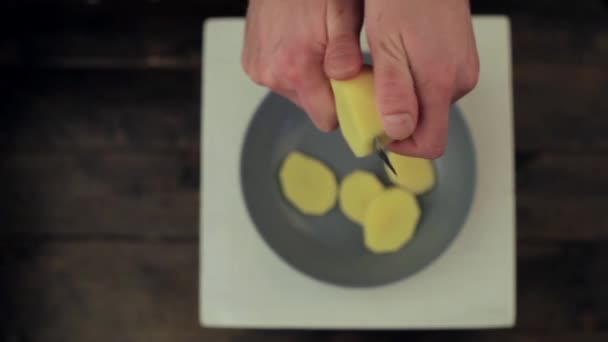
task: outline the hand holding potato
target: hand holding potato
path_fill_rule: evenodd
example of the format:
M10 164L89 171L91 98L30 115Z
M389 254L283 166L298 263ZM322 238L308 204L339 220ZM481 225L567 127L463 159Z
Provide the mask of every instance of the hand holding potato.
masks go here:
M479 64L468 0L315 0L251 0L247 15L247 21L242 60L243 68L254 81L288 98L306 111L315 125L323 131L332 131L337 125L335 102L329 80L348 80L358 75L362 67L362 57L359 38L363 19L374 64L374 83L376 104L386 135L394 141L388 147L396 153L432 159L441 156L446 148L449 110L451 104L474 88L478 80Z
M451 104L473 89L478 80L479 64L468 0L365 0L365 18L366 32L374 62L374 74L377 105L383 119L385 132L396 141L389 147L396 153L433 159L442 155L446 147L449 109Z
M362 56L359 40L362 17L362 2L357 0L251 0L248 7L245 38L242 56L242 66L252 80L286 97L306 111L315 125L322 131L331 131L337 127L334 99L330 88L329 79L347 79L357 75L362 65Z

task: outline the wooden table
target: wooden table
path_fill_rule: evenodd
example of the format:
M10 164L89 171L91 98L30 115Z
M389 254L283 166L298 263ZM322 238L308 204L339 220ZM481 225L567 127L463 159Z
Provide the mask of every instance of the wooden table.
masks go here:
M424 332L258 331L202 329L197 324L198 250L200 23L206 16L243 15L245 1L174 1L33 0L1 2L0 7L0 154L0 282L0 337L7 341L382 341L607 341L608 333L608 2L597 0L560 3L556 1L473 1L474 13L508 13L512 18L517 162L518 266L518 324L516 329L491 331Z

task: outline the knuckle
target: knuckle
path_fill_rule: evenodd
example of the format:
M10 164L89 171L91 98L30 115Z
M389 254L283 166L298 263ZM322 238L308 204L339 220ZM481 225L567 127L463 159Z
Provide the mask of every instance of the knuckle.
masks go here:
M304 105L304 109L313 123L320 131L328 133L336 129L337 125L337 118L332 109L328 106L319 106L318 103L314 103L305 100L303 104Z
M255 82L257 82L258 76L257 78L258 74L257 69L253 67L251 62L247 59L242 57L241 61L241 65L242 69L249 78Z
M444 155L444 154L446 150L446 144L444 143L435 143L427 145L421 149L421 154L425 157L429 159L435 159L439 158Z
M390 113L398 111L410 111L414 110L416 106L414 105L416 96L412 87L403 76L395 72L388 72L384 73L381 73L377 82L378 90L377 96L378 100L378 109L383 113Z
M464 70L460 82L460 87L463 92L468 92L474 89L477 85L479 81L480 67L478 58L475 58Z
M252 81L254 81L256 84L264 86L267 85L264 83L266 83L262 74L259 69L253 68L248 71L248 74Z
M293 85L294 88L297 88L302 82L304 75L304 71L300 68L294 65L289 65L283 69L283 72L285 76L285 78L289 84Z
M403 40L400 34L395 33L393 34L386 34L381 36L373 45L377 48L377 52L382 55L382 58L397 63L402 64L407 60L405 47L404 46Z
M325 121L317 121L316 123L315 121L315 126L321 131L325 133L329 133L333 131L334 129L334 125L329 122Z
M321 120L320 119L317 125L318 129L322 131L323 132L327 133L331 132L335 130L337 125L336 120L331 119L331 118L326 117Z
M279 85L280 83L277 77L273 76L271 72L265 72L267 73L262 73L260 77L260 84L270 89L275 90L279 90Z
M362 57L356 41L351 35L344 35L334 38L329 42L325 60L326 68L331 77L338 78L343 78L353 76L358 72L362 63Z
M456 78L459 67L456 62L453 62L445 58L445 56L438 56L437 58L429 59L428 61L424 61L420 67L415 70L419 73L419 81L423 87L427 87L438 88L442 90L452 87Z
M392 90L397 91L401 91L400 87L405 86L406 82L403 75L399 71L398 69L388 66L379 67L381 66L375 68L376 72L375 76L377 79L377 84L380 89L384 91Z
M432 88L443 97L450 97L452 92L454 88L456 72L455 66L449 63L445 63L443 64L437 65L433 68L429 78L429 83L432 84Z
M257 67L253 67L255 68L250 68L247 72L248 75L253 82L257 84L271 89L276 90L278 86L278 81L276 77L274 77L270 71Z
M247 71L247 73L250 79L255 83L262 86L265 86L260 73L257 71L259 70L251 69Z
M246 75L254 82L258 84L260 84L261 80L261 74L260 70L253 62L244 55L243 55L241 59L241 66Z
M451 99L452 95L454 91L454 82L439 78L439 79L434 82L434 88L437 94L437 98L444 99Z
M418 138L416 142L416 149L421 157L429 159L435 159L439 158L445 154L447 147L447 130L448 132L447 122L442 120L435 123L433 130L428 127L424 135Z
M309 67L312 62L312 57L310 53L300 52L293 48L287 48L278 52L278 59L277 64L281 73L289 83L296 87L301 84L305 77Z
M356 51L357 47L357 43L355 37L351 34L342 34L337 36L330 39L328 46L331 46L333 51L337 57L348 56L352 55Z
M249 61L247 56L244 52L241 56L240 62L242 70L247 74L249 75Z
M443 66L434 68L426 75L420 77L416 85L423 95L422 96L422 104L426 106L431 104L428 102L448 101L452 98L455 90L455 80L454 73L449 70L452 68Z

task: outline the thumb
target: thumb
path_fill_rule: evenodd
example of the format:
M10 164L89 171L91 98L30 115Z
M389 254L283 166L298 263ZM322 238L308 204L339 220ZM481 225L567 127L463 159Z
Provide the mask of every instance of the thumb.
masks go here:
M328 78L341 80L351 78L357 75L362 67L363 61L360 45L360 34L362 22L362 2L350 0L330 0L327 4L327 45L325 53L324 64L325 72Z
M386 133L392 140L402 140L411 136L415 129L418 121L418 102L406 52L400 37L393 39L387 39L386 35L368 35L374 67L374 84L378 109L382 116L383 125Z

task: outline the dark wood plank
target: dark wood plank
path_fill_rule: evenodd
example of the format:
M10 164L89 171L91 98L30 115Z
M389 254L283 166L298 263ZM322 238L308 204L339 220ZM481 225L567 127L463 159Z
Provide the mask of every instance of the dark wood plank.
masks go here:
M547 194L540 193L530 194L522 192L517 198L517 209L518 235L520 239L547 239L568 241L573 240L582 240L592 241L598 239L605 240L608 236L606 232L608 228L608 213L606 213L606 205L608 198L607 194L587 195L559 195L551 194L549 190ZM556 183L555 188L561 185Z
M236 1L110 1L60 0L1 2L0 23L0 89L4 95L0 105L3 124L0 128L0 179L4 179L0 199L0 222L3 234L0 240L0 327L3 341L115 340L145 341L402 341L607 341L608 299L605 293L606 243L608 216L605 211L608 165L603 153L608 149L605 91L608 87L608 31L604 2L594 0L572 3L552 1L472 1L476 13L509 13L513 16L516 127L518 155L519 325L515 331L466 332L376 332L264 331L200 329L196 322L198 177L200 22L210 15L239 15L244 7Z
M24 1L5 1L0 8L7 10L11 10L38 8L53 10L81 10L89 8L118 11L160 11L186 13L193 11L198 11L212 15L224 15L228 13L239 13L248 0L201 1L191 0L158 1L140 0L106 0L102 1L80 0L26 0ZM578 1L575 6L569 2L559 2L548 0L497 0L490 2L479 0L471 0L472 10L476 13L483 13L532 14L542 16L571 15L576 14L601 13L607 10L608 6L604 0L586 0Z
M517 15L511 18L511 37L513 61L515 65L536 63L557 64L592 65L607 65L608 47L608 24L604 19L596 20L576 20L568 16L559 18L543 17L527 15ZM608 13L601 15L605 18Z
M111 152L56 153L16 154L0 159L0 178L3 182L0 198L0 218L3 234L17 234L28 236L62 235L77 236L84 234L93 236L182 237L196 238L198 230L198 186L199 154L198 150L184 151L175 150L167 153Z
M532 15L541 18L568 17L582 19L586 16L597 18L604 14L608 11L608 6L604 0L587 0L579 1L575 4L571 2L562 2L547 0L517 0L513 1L507 0L499 0L490 2L482 0L470 0L473 13L479 13L517 15Z
M161 244L142 245L127 243L74 243L9 245L3 241L3 279L11 279L13 292L10 299L13 303L13 328L18 340L37 341L102 341L112 336L111 340L132 341L163 341L174 340L193 341L197 333L196 320L197 253L195 244ZM208 337L213 338L214 334L209 332Z
M518 236L523 239L590 240L608 238L608 213L605 209L608 198L608 158L605 154L573 153L558 153L524 154L518 155L517 176L517 206Z
M1 326L17 340L36 341L105 341L109 340L134 341L286 341L402 341L516 341L521 342L544 341L549 337L553 341L604 341L608 324L608 297L605 292L608 281L604 271L608 265L608 247L603 243L567 244L521 244L518 262L518 325L515 330L446 332L407 332L267 331L212 329L199 329L197 321L198 247L196 242L151 243L111 241L49 242L45 243L1 240L0 264L5 300L4 312L12 318Z
M608 195L608 155L585 152L575 153L546 152L535 154L518 154L516 159L517 163L517 190L523 195L546 195L547 197L564 195L581 196L599 196L603 194Z
M178 16L148 15L135 14L131 18L100 12L79 14L61 13L57 17L47 16L36 18L23 17L27 24L21 31L16 31L0 44L0 62L6 65L16 65L42 67L80 68L165 68L194 69L200 66L201 33L204 16L195 14Z
M608 281L603 270L607 266L606 247L603 243L565 243L557 246L545 243L518 243L518 329L526 331L539 329L548 333L558 330L571 330L591 332L605 331L608 323L608 298L602 288Z
M604 133L608 127L608 121L603 114L608 112L608 103L602 100L608 88L608 66L553 64L522 64L514 66L514 102L516 137L516 148L526 150L571 150L584 151L592 149L608 149L608 136Z
M0 65L75 68L182 68L195 69L200 67L202 21L211 16L243 16L245 5L234 2L223 9L220 5L201 1L179 5L169 1L154 3L147 1L138 7L132 3L122 5L103 2L97 6L88 5L84 2L65 6L44 4L36 11L29 10L8 17L0 25ZM546 1L528 1L506 6L485 1L490 6L480 12L508 13L512 21L514 58L515 63L545 62L550 63L595 63L605 65L608 48L608 24L605 19L608 11L602 8L599 1L578 2L575 6L554 1L549 6ZM44 15L44 6L51 6L48 10L53 16ZM556 14L550 9L558 9Z
M0 112L4 121L0 128L0 147L38 150L61 149L138 148L155 149L188 148L197 147L200 134L200 76L197 72L163 71L56 71L14 69L4 73L0 81L0 89L6 96L0 104Z
M592 334L578 333L564 334L520 333L509 331L484 331L480 332L462 331L454 331L446 332L442 331L440 332L364 332L339 333L332 339L328 339L328 341L351 342L363 342L368 341L391 342L411 341L418 342L438 342L443 341L466 342L543 342L547 341L556 342L600 342L607 337L603 334ZM314 341L311 337L310 341Z
M0 147L25 149L151 148L156 149L181 148L194 148L198 146L200 133L200 77L197 71L152 70L140 71L112 70L79 70L63 71L18 69L6 72L0 82L0 88L7 96L0 106L4 122L0 127ZM608 102L602 100L608 85L608 66L559 64L540 64L517 64L514 69L514 94L516 146L520 151L535 151L544 150L563 151L608 150L608 116L602 114L608 112Z
M166 1L156 0L106 0L102 1L90 0L10 0L3 2L0 6L3 10L12 11L19 13L27 12L33 9L41 9L60 12L70 12L80 14L94 12L111 13L117 15L130 15L134 13L182 15L197 12L203 15L225 16L230 15L237 15L243 13L243 9L247 6L248 0L215 0L211 1L181 0Z
M0 4L0 12L7 14L0 23L0 56L0 61L11 64L58 67L107 67L186 68L197 68L200 64L201 31L203 21L210 16L244 16L247 4L247 0L217 1L73 1L21 1L8 6Z
M139 150L105 150L45 152L21 152L7 153L0 161L0 177L3 181L3 188L0 194L0 216L4 233L30 236L65 235L144 237L196 238L198 225L199 149L177 149L158 152ZM601 154L581 154L546 153L535 155L519 155L517 169L518 237L524 241L542 239L591 241L608 239L608 212L605 208L608 198L608 157Z

